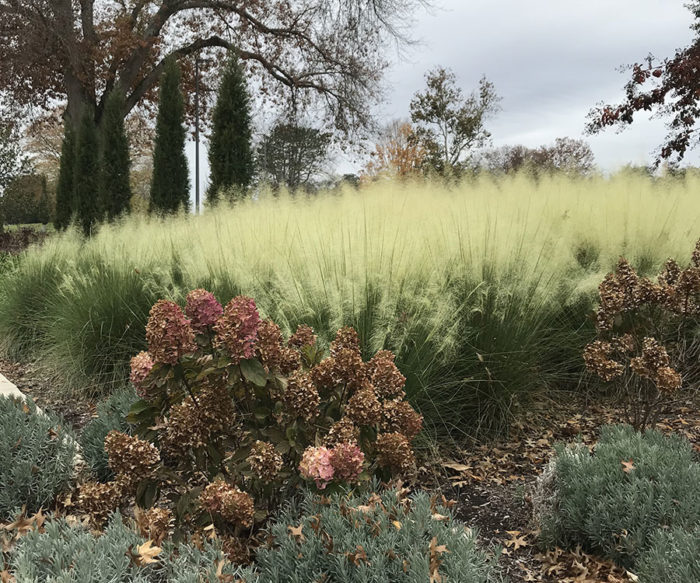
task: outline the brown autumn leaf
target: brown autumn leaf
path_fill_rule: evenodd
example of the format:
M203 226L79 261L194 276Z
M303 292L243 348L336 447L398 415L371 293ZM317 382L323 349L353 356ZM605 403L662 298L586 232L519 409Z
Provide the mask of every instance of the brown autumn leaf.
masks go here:
M459 472L466 472L472 469L472 466L463 464L457 462L451 461L445 461L447 462L442 462L442 466L453 470Z
M303 523L296 527L288 526L288 530L291 536L295 538L299 542L305 542L305 537L303 533Z
M146 542L138 546L135 553L132 553L132 558L135 564L139 566L142 566L153 563L157 561L156 556L163 550L157 546L153 546L153 540L147 540Z
M633 462L633 461L631 457L629 461L621 461L622 467L623 465L623 470L625 473L629 473L635 469L636 469Z
M443 579L438 571L442 561L441 561L440 557L444 552L449 552L446 545L437 545L437 537L433 537L430 543L429 549L430 555L429 570L430 576L429 583L442 583Z
M509 540L505 541L506 547L512 547L516 552L519 548L527 546L529 544L526 540L527 534L521 536L521 531L513 530L515 531L505 531L512 536Z
M343 554L348 558L348 560L356 566L360 566L363 562L368 564L368 559L365 551L362 545L357 545L354 553L347 552Z
M0 574L0 582L3 583L10 583L15 581L15 577L8 571L7 570L3 570Z

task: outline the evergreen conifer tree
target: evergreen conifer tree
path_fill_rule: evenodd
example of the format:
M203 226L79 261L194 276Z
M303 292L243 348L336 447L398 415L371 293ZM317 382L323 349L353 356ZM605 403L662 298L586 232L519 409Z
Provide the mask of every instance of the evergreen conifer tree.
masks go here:
M54 225L57 230L63 230L67 228L71 221L74 210L75 211L73 202L74 194L74 178L76 151L76 144L75 133L72 127L67 122L65 126L61 152L59 174L56 189L56 206L54 218Z
M159 107L157 118L149 212L172 213L184 208L186 211L189 207L189 171L185 152L186 130L184 126L184 102L180 87L180 70L176 60L170 59L166 63L160 86Z
M108 98L104 110L102 122L101 174L101 194L102 198L101 211L110 221L129 211L131 197L129 143L125 132L123 115L124 103L120 92L114 90Z
M227 63L218 93L217 102L213 112L213 129L209 149L210 179L211 183L207 193L207 202L212 203L218 201L220 190L232 188L238 197L243 195L253 176L253 155L251 143L252 134L251 130L250 101L243 72L238 62L236 55L232 53Z
M93 228L99 217L99 202L100 198L99 191L100 184L99 173L99 142L97 129L91 111L86 110L83 115L77 139L77 143L74 178L74 203L78 222L85 236L90 236Z

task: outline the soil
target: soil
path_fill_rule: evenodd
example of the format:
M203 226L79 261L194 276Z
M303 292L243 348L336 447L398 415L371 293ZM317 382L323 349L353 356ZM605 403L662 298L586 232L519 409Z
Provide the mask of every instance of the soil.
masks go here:
M510 582L609 583L636 581L635 576L581 550L543 549L538 546L538 530L533 520L532 495L536 480L553 455L555 443L580 441L593 447L601 425L626 421L624 411L605 399L578 394L566 393L561 395L550 394L521 419L514 422L507 438L485 442L475 442L466 447L451 447L440 453L432 453L419 469L418 484L444 499L458 518L477 530L480 540L500 554L499 562ZM57 394L50 379L41 375L36 368L0 359L0 372L44 409L58 413L78 431L93 417L96 403L65 398ZM659 430L683 434L700 453L700 393L696 391L666 407L656 426Z

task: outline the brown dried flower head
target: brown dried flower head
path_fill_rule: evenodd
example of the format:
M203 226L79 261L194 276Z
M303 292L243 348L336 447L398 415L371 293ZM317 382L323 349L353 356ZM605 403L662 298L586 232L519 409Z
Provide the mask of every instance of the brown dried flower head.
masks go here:
M148 343L148 351L155 362L172 365L176 365L181 357L196 350L196 345L194 341L194 333L187 319L178 305L171 301L165 300L159 300L151 309L146 329L146 336Z
M657 369L656 373L655 382L658 389L665 392L673 392L681 388L682 384L682 378L680 374L669 366L664 366Z
M283 375L289 375L301 367L301 355L297 350L287 347L283 347L281 350L281 358L279 367L280 371Z
M583 356L587 369L596 374L605 381L610 381L622 375L624 371L624 366L610 357L614 351L612 345L608 342L597 340L588 345L584 350Z
M334 367L333 376L337 384L346 384L350 389L355 390L363 386L367 380L367 369L366 365L363 361L359 350L348 348L342 348L333 355Z
M415 469L415 458L407 437L400 433L394 432L389 433L381 433L377 435L376 442L377 461L379 465L405 475L411 474Z
M378 399L373 387L368 385L358 391L349 399L344 413L356 424L360 426L369 426L378 424L382 417L382 406Z
M145 511L137 506L134 511L134 515L141 535L155 542L153 543L158 545L169 535L173 519L173 515L171 509L153 507Z
M360 346L359 337L355 329L349 326L345 326L337 331L335 338L331 343L330 348L330 352L332 356L336 356L338 352L344 349L359 352L360 350Z
M247 460L252 470L256 477L266 484L272 482L277 476L283 465L283 459L272 444L257 440L253 446Z
M339 384L340 382L336 375L336 365L334 357L327 357L311 369L311 374L314 384L321 389L331 389Z
M187 455L190 450L206 446L216 436L232 425L232 421L235 417L235 411L232 400L225 385L218 383L204 384L198 394L196 404L190 395L179 404L172 406L159 434L164 451L173 456Z
M317 417L319 413L320 396L310 374L301 371L297 371L290 376L284 394L284 401L287 409L293 416L309 421Z
M680 267L677 262L673 259L669 258L666 262L662 271L658 278L660 283L665 285L672 286L676 283L680 275L681 271Z
M332 447L339 443L355 443L358 441L360 434L359 430L355 425L352 420L347 417L343 417L337 422L332 425L324 439L324 445L327 447Z
M112 429L104 439L104 447L109 459L109 465L114 473L124 478L126 482L134 485L140 481L152 476L160 459L160 453L154 445L135 436L130 436Z
M112 512L120 506L123 496L121 485L117 482L113 482L106 484L95 482L86 482L79 487L78 503L78 507L90 516L94 522L100 524L106 520Z
M268 371L279 370L282 359L283 340L281 331L278 325L271 321L266 320L261 322L258 328L258 336L256 344L257 355L265 368Z
M402 398L405 394L404 389L406 378L399 370L394 361L395 357L393 353L387 350L383 350L376 353L368 364L369 379L380 398L387 399Z
M305 325L299 325L295 333L289 338L288 345L289 347L300 348L307 346L311 346L315 345L317 341L317 337L312 327Z
M236 487L231 485L220 479L218 479L206 487L201 494L199 500L202 507L209 512L219 514L225 519L235 524L241 525L248 528L252 526L255 512L253 499L250 495Z
M412 408L410 404L404 401L386 401L383 405L383 417L380 429L384 432L397 432L403 434L410 440L414 439L422 429L423 417Z

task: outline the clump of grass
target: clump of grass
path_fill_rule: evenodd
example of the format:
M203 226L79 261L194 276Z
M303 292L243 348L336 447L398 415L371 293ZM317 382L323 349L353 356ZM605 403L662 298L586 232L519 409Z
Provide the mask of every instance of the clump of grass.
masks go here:
M641 271L657 269L669 255L684 260L697 237L700 213L694 180L658 182L630 175L577 181L554 177L533 183L522 177L500 180L480 179L450 190L435 184L383 184L356 191L299 198L262 196L229 208L217 208L201 216L160 220L135 217L119 225L104 226L98 235L85 243L74 233L59 235L23 256L20 267L0 281L0 333L4 346L18 355L35 356L78 389L99 393L123 383L128 358L144 346L143 328L150 307L160 296L180 301L188 289L207 287L223 302L242 292L255 298L263 314L292 332L300 322L311 324L326 343L338 328L350 324L358 330L367 356L385 347L397 354L397 364L408 377L407 392L435 431L502 428L514 407L551 386L576 383L583 369L580 353L594 332L586 316L592 309L597 284L622 253Z

